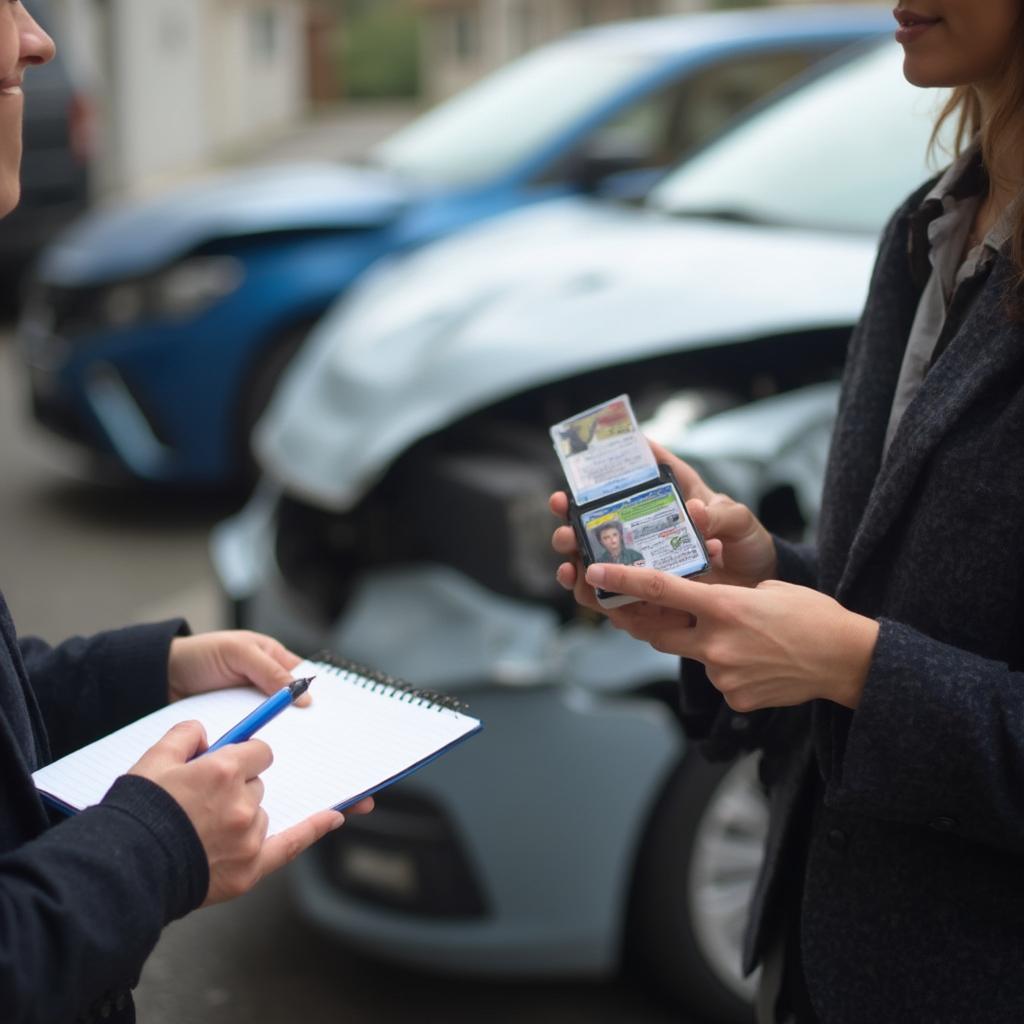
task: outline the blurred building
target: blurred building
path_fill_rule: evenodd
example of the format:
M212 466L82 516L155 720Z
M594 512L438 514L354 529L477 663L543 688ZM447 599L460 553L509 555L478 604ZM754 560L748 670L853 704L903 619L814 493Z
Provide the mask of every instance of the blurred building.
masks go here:
M99 139L96 177L99 192L141 193L244 148L303 114L307 104L310 83L307 0L52 0L55 25L67 59L91 92L96 103Z
M452 94L488 72L540 44L577 28L608 21L701 9L708 6L707 0L414 0L422 16L421 42L424 98L435 101Z

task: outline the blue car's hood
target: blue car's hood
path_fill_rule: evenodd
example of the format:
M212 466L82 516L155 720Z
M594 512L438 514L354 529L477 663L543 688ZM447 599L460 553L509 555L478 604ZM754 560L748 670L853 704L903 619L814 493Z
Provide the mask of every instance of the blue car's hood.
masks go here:
M75 224L45 252L39 274L48 283L68 286L93 284L150 273L214 238L288 230L363 228L376 227L394 219L409 199L408 187L386 171L325 163L262 167L221 175L181 188L160 198L93 212Z

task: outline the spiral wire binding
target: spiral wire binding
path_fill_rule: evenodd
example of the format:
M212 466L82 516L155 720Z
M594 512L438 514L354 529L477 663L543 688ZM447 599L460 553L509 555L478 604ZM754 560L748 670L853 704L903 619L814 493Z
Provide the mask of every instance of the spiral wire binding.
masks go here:
M326 665L335 674L349 673L359 677L351 681L362 688L410 703L440 711L445 710L461 713L467 711L467 704L450 696L433 691L416 687L393 676L348 660L326 650L322 650L309 659L313 662Z

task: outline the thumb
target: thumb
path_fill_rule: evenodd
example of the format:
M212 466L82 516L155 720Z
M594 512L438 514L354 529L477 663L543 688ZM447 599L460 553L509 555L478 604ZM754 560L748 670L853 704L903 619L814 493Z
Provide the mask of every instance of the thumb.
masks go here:
M702 534L708 533L711 522L710 515L707 504L701 499L696 498L686 501L686 507L688 512L694 524Z
M286 668L268 652L258 645L247 644L240 651L241 656L237 667L251 683L268 695L274 693L293 682L294 678L290 670ZM307 691L295 700L296 707L308 707L312 701L311 693Z
M148 761L158 759L177 764L183 764L205 750L207 746L206 731L200 722L192 720L179 723L170 729L143 757Z
M272 694L293 682L293 677L290 671L268 653L255 644L245 644L238 650L235 665L236 670L260 690L267 694Z
M140 757L128 771L128 775L141 775L151 779L154 773L172 765L182 765L206 751L206 729L198 722L179 722Z
M333 810L325 810L309 817L295 826L267 838L263 846L260 857L260 876L262 877L281 868L294 859L302 852L329 832L341 826L345 820L342 814Z

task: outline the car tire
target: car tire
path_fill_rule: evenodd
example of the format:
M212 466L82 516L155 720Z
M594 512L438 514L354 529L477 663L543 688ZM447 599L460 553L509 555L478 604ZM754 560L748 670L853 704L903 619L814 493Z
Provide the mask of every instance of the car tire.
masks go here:
M238 405L237 421L238 478L247 486L254 484L259 475L259 469L250 446L250 440L253 429L267 407L275 389L288 365L296 355L313 328L315 321L300 321L280 331L262 350L246 376Z
M637 860L627 922L627 963L650 977L675 1004L718 1024L748 1024L753 1020L752 1002L757 979L741 977L740 961L747 911L761 862L767 825L767 803L757 775L756 754L729 764L711 764L691 750L666 782L650 820Z

